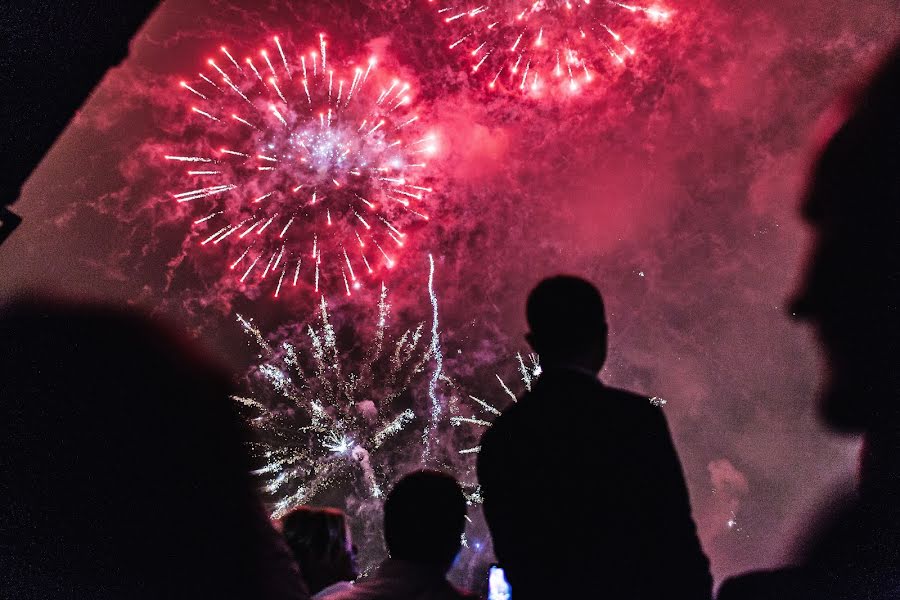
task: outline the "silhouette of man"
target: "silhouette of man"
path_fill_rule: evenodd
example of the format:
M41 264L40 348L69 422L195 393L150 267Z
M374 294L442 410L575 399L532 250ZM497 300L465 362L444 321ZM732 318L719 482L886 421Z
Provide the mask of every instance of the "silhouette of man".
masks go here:
M460 549L462 534L465 526L466 500L461 488L453 477L437 471L422 470L404 476L389 494L384 506L384 536L390 558L383 562L373 575L356 583L352 589L333 596L331 600L464 600L471 597L457 591L445 578Z
M801 289L792 307L793 314L814 324L827 357L828 377L819 404L826 423L837 431L864 434L857 493L842 506L832 507L824 525L816 527L793 568L744 575L723 584L719 599L768 598L792 598L877 599L900 598L900 344L900 103L900 45L896 48L856 100L855 105L825 145L817 161L802 212L815 231L815 245Z
M506 569L515 600L538 598L658 598L703 599L711 597L710 567L697 538L682 470L661 410L646 397L604 386L597 376L607 357L607 329L602 298L593 284L574 276L555 276L539 283L527 300L528 342L539 355L544 372L531 391L505 411L483 437L478 462L478 476L483 492L485 513L499 562Z

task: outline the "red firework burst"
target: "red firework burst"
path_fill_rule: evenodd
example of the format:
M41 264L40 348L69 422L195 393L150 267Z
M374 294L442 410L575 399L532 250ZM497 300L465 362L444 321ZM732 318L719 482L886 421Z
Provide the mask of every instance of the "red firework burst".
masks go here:
M504 89L521 93L538 94L552 85L573 94L611 69L620 68L637 53L635 43L618 32L625 28L633 33L643 24L662 24L670 19L672 12L659 6L645 7L606 0L499 0L471 3L453 0L428 0L434 5L439 5L438 12L452 34L451 49L464 53L471 66L471 73L481 76L490 90Z
M163 158L184 170L184 189L171 193L176 202L198 204L197 239L204 249L225 248L228 272L245 285L269 283L277 298L286 288L306 281L318 291L323 285L349 294L383 268L394 268L409 231L428 220L423 201L433 190L425 161L436 152L435 136L425 133L414 109L411 85L378 70L376 57L335 66L329 58L326 37L321 33L317 48L299 55L287 51L278 37L272 39L274 46L240 62L222 45L219 60L210 57L197 82L180 81L180 85L192 98L186 116L194 120L183 143L190 153L172 151Z

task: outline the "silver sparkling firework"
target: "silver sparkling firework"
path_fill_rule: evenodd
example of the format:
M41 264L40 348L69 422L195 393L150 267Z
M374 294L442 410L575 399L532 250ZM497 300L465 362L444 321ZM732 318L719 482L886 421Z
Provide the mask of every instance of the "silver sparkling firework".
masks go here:
M250 421L257 434L254 450L264 463L256 472L271 503L273 517L278 518L296 506L314 501L321 492L338 486L364 498L380 499L396 475L395 468L397 451L413 456L423 451L420 436L402 436L405 431L428 417L418 417L412 408L396 408L397 401L420 378L425 378L434 348L423 335L424 322L392 338L386 330L390 309L386 287L382 286L378 307L378 318L373 339L363 350L363 359L352 359L352 349L345 350L339 346L326 301L322 298L313 322L307 325L301 339L293 337L278 344L268 342L253 322L238 314L237 319L260 353L261 363L256 366L250 380L256 392L253 397L235 397L254 414Z

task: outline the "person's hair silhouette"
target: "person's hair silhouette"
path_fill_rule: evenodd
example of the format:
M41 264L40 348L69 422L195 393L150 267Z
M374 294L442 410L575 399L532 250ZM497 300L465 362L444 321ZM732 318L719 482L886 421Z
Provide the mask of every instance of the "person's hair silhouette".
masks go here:
M70 305L30 298L0 309L0 497L0 596L20 599L87 598L309 598L290 555L268 520L257 497L244 444L248 435L230 400L231 386L227 375L180 336L133 312L92 305Z
M560 275L542 280L531 292L526 302L526 316L530 331L526 335L527 341L540 356L543 364L573 363L599 372L606 360L608 328L606 324L604 302L598 290L586 280L574 276Z
M792 314L813 324L827 356L827 378L819 403L825 422L838 431L862 433L864 444L856 495L843 505L831 506L807 535L792 568L746 574L725 582L719 592L722 600L791 598L878 599L896 598L900 590L900 373L897 363L900 349L900 110L900 44L841 115L816 161L802 209L803 218L813 227L815 239L803 282L791 308Z
M602 296L590 282L577 277L561 275L540 281L528 297L525 310L529 328L526 338L539 355L543 373L530 390L500 416L483 436L478 461L478 476L484 499L484 510L499 561L506 571L516 599L608 596L636 598L676 597L702 600L711 596L709 565L697 539L681 468L663 414L648 398L602 385L597 376L607 357L607 327ZM552 494L553 505L544 505L545 494Z
M461 488L454 478L441 472L424 470L412 473L404 477L394 486L384 505L384 527L385 543L392 559L431 564L448 569L460 550L462 534L465 526L466 500Z
M346 516L342 511L334 508L327 508L300 506L293 510L281 520L282 532L298 564L304 565L303 573L311 593L317 598L322 596L323 590L343 589L357 577L355 549Z

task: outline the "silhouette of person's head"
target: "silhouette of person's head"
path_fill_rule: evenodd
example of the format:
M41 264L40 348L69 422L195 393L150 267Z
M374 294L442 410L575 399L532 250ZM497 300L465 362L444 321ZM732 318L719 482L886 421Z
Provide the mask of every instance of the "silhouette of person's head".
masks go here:
M312 594L314 594L339 581L351 581L357 578L355 551L345 514L338 509L301 506L295 509L282 519L282 531L288 545L297 561L304 569L304 576Z
M0 579L16 598L144 598L267 597L275 571L268 570L276 537L260 508L245 451L246 432L228 397L231 387L227 376L178 336L142 316L101 306L69 305L34 299L0 308L0 492Z
M529 328L526 339L545 365L568 364L599 372L606 360L608 329L606 324L604 303L601 294L593 284L577 276L559 275L542 280L530 293L526 305L526 316Z
M900 371L897 367L900 345L900 161L900 49L898 45L844 114L844 118L824 146L814 168L803 208L803 217L814 228L814 247L801 288L792 305L793 313L814 323L828 358L829 376L820 405L825 419L835 428L849 431L900 430Z
M452 564L461 547L461 537L465 527L466 500L461 487L452 476L437 471L423 470L406 475L394 486L384 505L384 532L386 544L391 558L439 567L447 571Z

